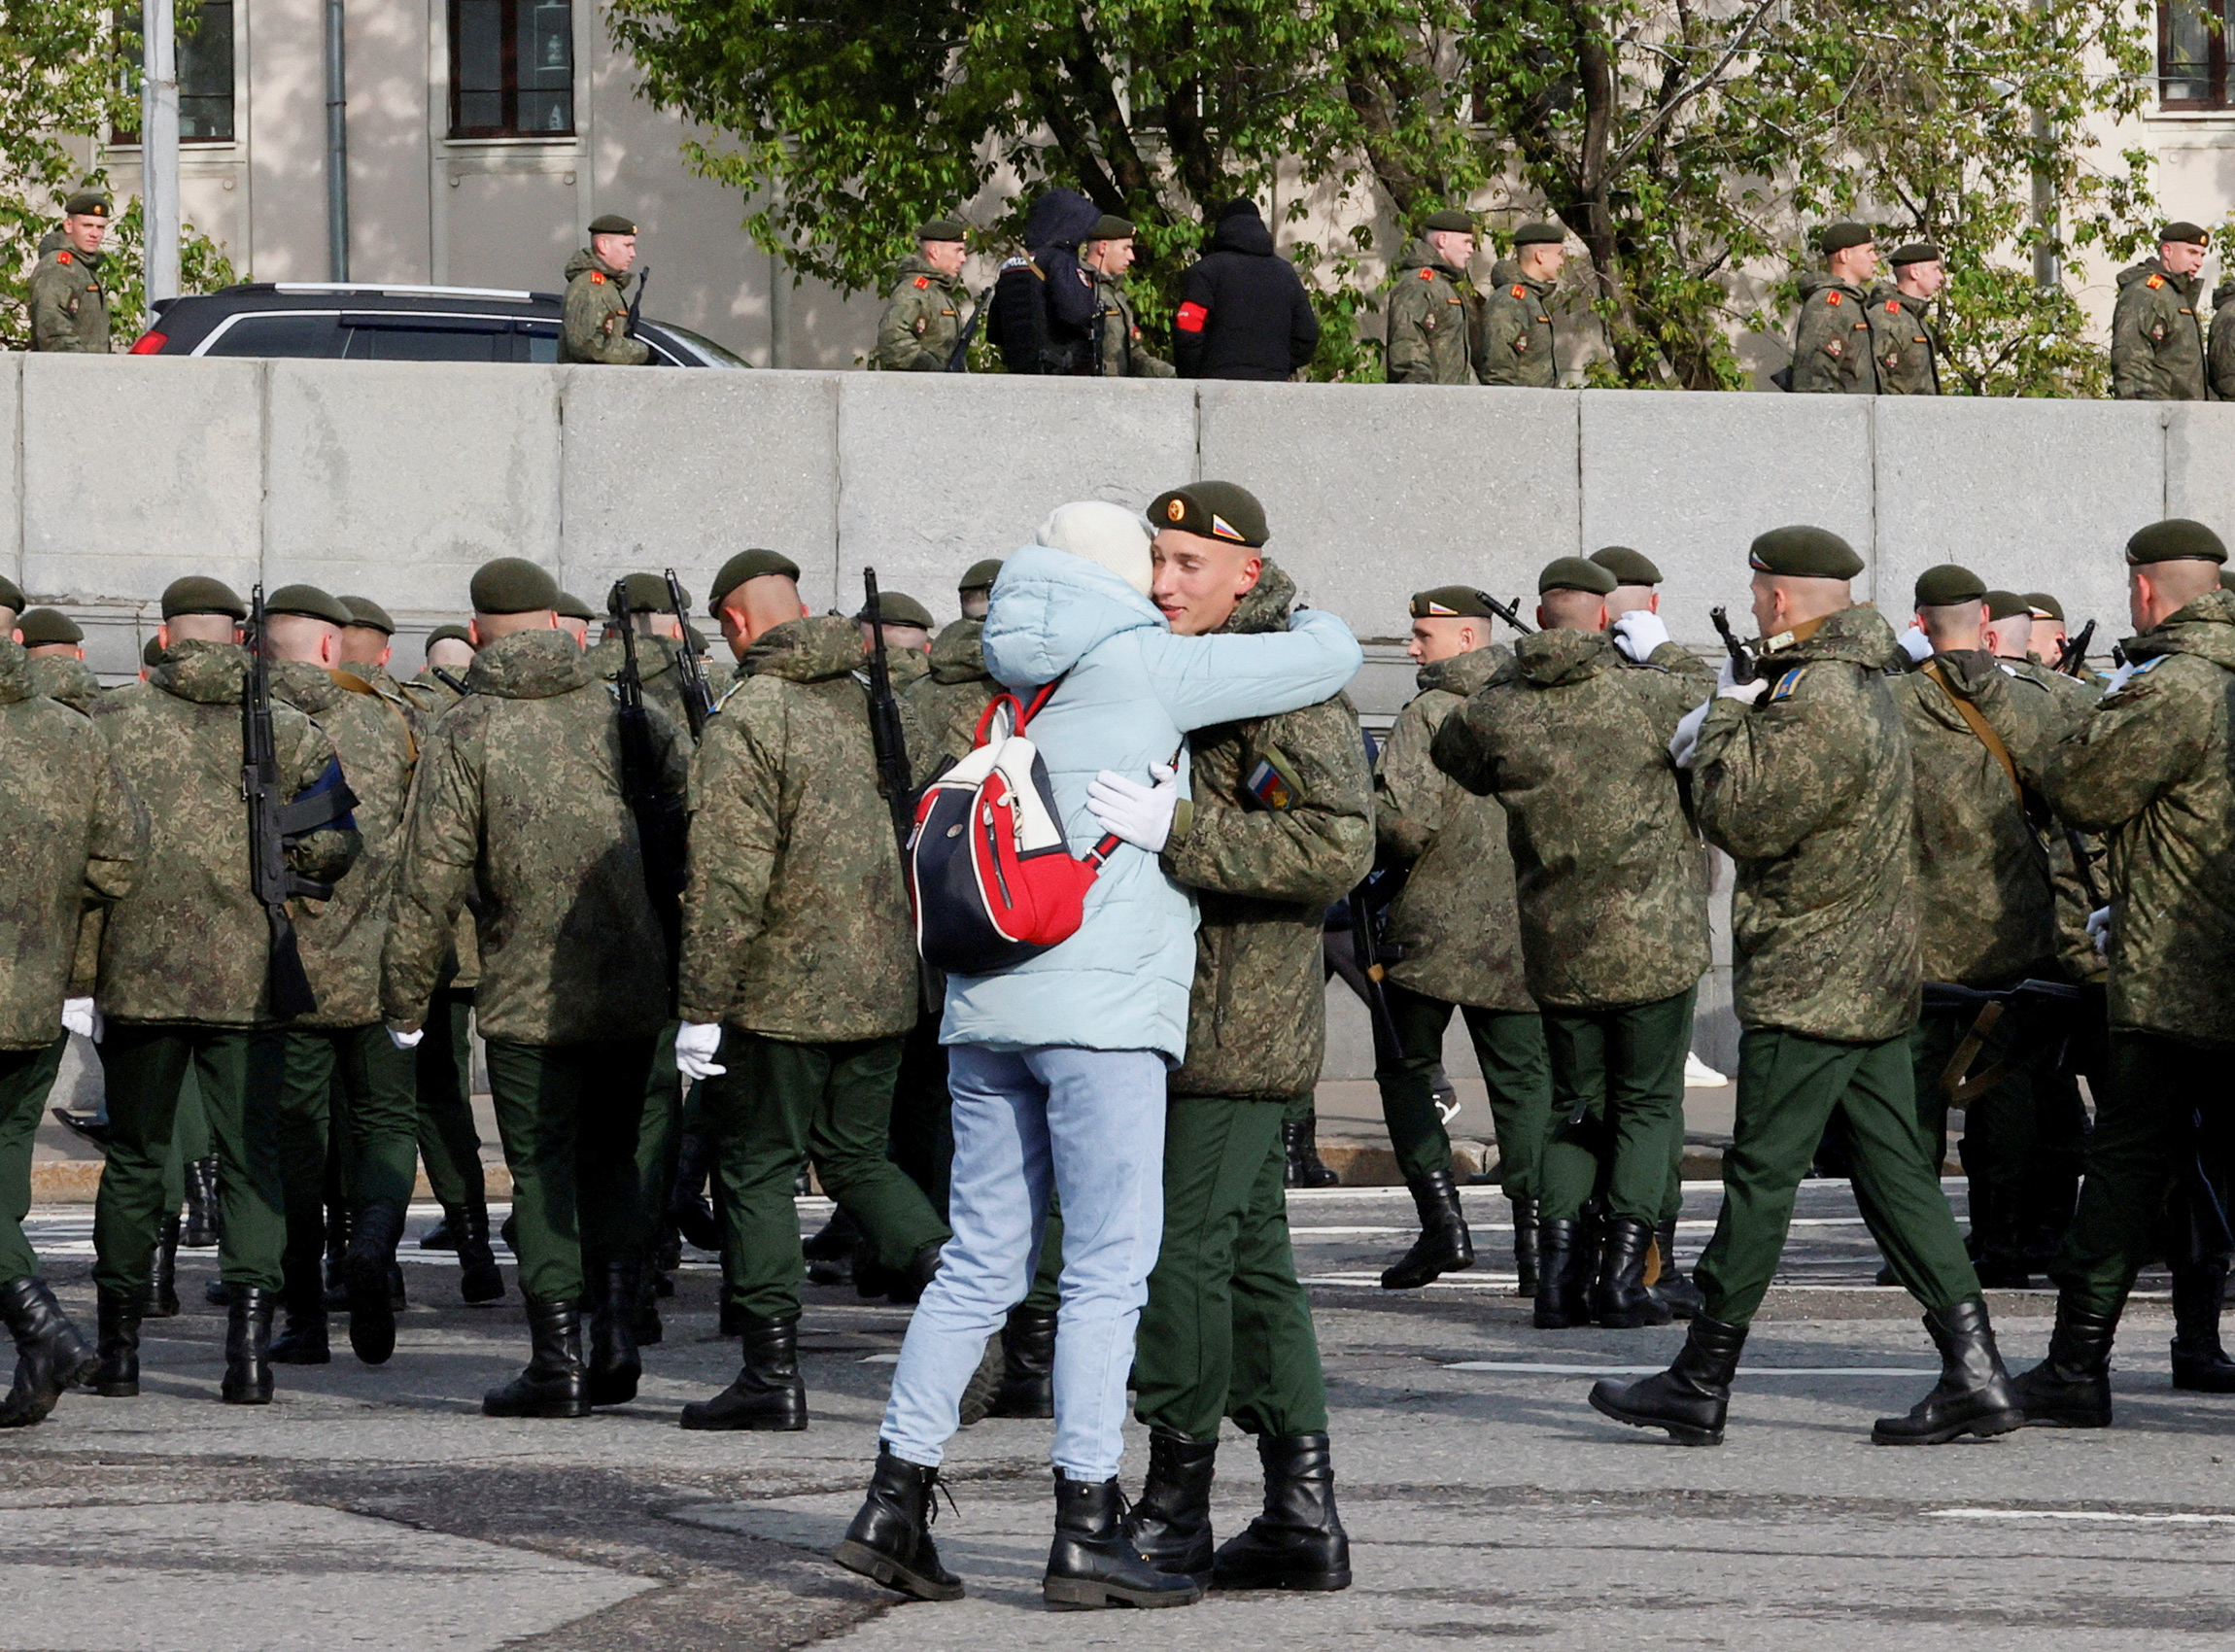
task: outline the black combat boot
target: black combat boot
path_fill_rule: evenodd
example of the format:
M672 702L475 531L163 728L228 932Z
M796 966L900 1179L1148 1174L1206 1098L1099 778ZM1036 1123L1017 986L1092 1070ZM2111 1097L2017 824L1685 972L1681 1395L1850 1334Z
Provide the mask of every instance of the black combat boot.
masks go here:
M494 1417L552 1419L580 1418L591 1414L582 1351L580 1308L575 1302L548 1302L530 1297L525 1301L532 1342L532 1359L520 1375L504 1387L485 1393L483 1414Z
M1984 1438L2012 1431L2024 1425L2008 1373L2000 1359L1984 1300L1976 1296L1924 1316L1925 1326L1943 1355L1943 1373L1935 1389L1905 1417L1878 1420L1873 1427L1873 1443L1884 1445L1941 1445L1968 1434Z
M1217 1551L1213 1580L1219 1589L1274 1589L1325 1592L1347 1589L1352 1581L1347 1536L1336 1509L1328 1436L1324 1433L1282 1437L1261 1436L1257 1443L1265 1486L1263 1512Z
M1124 1532L1134 1547L1158 1570L1208 1584L1214 1565L1214 1537L1209 1508L1218 1442L1197 1442L1152 1428L1150 1438L1150 1465L1141 1496L1125 1514Z
M2176 1266L2172 1271L2172 1297L2176 1330L2171 1346L2172 1385L2176 1390L2206 1393L2235 1393L2235 1361L2230 1361L2221 1345L2219 1327L2222 1295L2229 1269L2224 1258L2208 1257Z
M1668 1218L1657 1226L1655 1238L1659 1260L1659 1275L1653 1288L1669 1309L1672 1319L1687 1323L1704 1310L1704 1300L1697 1286L1683 1273L1676 1263L1674 1252L1676 1218Z
M639 1270L633 1334L638 1348L657 1346L664 1342L664 1323L658 1304L661 1297L673 1295L673 1284L669 1275L656 1262Z
M721 1224L705 1190L712 1161L711 1142L704 1130L684 1129L679 1136L675 1178L670 1190L667 1214L683 1240L699 1250L718 1252L722 1244Z
M298 1255L291 1253L283 1260L283 1285L281 1300L285 1313L285 1328L270 1344L268 1357L273 1364L305 1365L329 1363L331 1356L320 1260L317 1254Z
M1415 1290L1425 1286L1446 1272L1470 1268L1474 1262L1474 1251L1454 1174L1447 1167L1408 1182L1423 1231L1402 1258L1380 1274L1380 1287L1390 1290Z
M939 1489L939 1469L907 1463L894 1455L882 1441L865 1501L833 1555L839 1564L888 1588L927 1600L952 1600L964 1596L962 1582L941 1565L929 1529L935 1516L935 1496Z
M856 1263L856 1247L860 1240L859 1230L842 1207L835 1210L825 1225L803 1244L808 1282L822 1285L844 1285L853 1281Z
M64 1389L96 1376L101 1361L63 1312L44 1280L24 1278L0 1286L0 1318L13 1336L18 1354L11 1389L0 1400L0 1428L37 1425L51 1414Z
M346 1261L351 1243L351 1215L345 1206L336 1203L327 1205L325 1233L325 1276L327 1304L330 1312L348 1312L350 1305Z
M461 1295L467 1304L480 1304L503 1298L506 1287L491 1247L488 1210L485 1203L475 1200L446 1215L446 1224L450 1226L459 1262Z
M1316 1118L1297 1122L1284 1122L1282 1129L1285 1161L1284 1178L1286 1186L1292 1187L1326 1187L1340 1185L1340 1176L1321 1159L1316 1143Z
M905 1269L897 1273L879 1268L875 1270L883 1274L881 1290L887 1300L897 1305L911 1305L918 1301L941 1267L944 1241L934 1241L920 1247ZM857 1292L871 1294L862 1285L863 1271L857 1259L855 1270Z
M186 1249L204 1249L216 1247L222 1239L223 1227L217 1158L213 1155L188 1162L184 1167L186 1218L180 1242Z
M425 1251L457 1250L458 1236L464 1225L463 1207L443 1203L441 1220L416 1242L419 1249Z
M2110 1427L2113 1413L2108 1371L2118 1317L2081 1310L2060 1295L2047 1356L2042 1363L2014 1378L2011 1386L2026 1425L2090 1429Z
M97 1352L99 1363L94 1380L95 1392L104 1397L133 1397L139 1394L140 1293L117 1294L103 1289L97 1294Z
M1589 1295L1581 1252L1582 1223L1574 1219L1543 1220L1537 1223L1540 1272L1531 1320L1536 1329L1578 1328L1590 1325Z
M1532 1197L1510 1199L1514 1232L1514 1253L1518 1279L1516 1294L1525 1299L1533 1298L1537 1292L1540 1277L1538 1201Z
M1076 1479L1060 1468L1053 1471L1056 1502L1055 1532L1043 1583L1043 1600L1051 1606L1084 1608L1125 1605L1152 1607L1190 1605L1202 1600L1203 1586L1190 1577L1158 1570L1130 1540L1121 1516L1122 1500L1116 1476L1100 1481Z
M273 1375L268 1356L277 1293L262 1287L238 1287L229 1309L225 1352L226 1368L221 1385L221 1399L227 1404L261 1405L270 1403L273 1392Z
M731 1386L705 1401L684 1406L679 1426L692 1430L799 1431L808 1427L806 1395L797 1357L797 1314L782 1319L765 1320L746 1314L741 1338L741 1365Z
M1732 1383L1746 1335L1746 1327L1726 1325L1702 1314L1690 1323L1686 1342L1668 1370L1628 1386L1601 1379L1590 1392L1589 1402L1603 1415L1633 1427L1663 1428L1682 1446L1709 1446L1722 1444Z
M350 1322L349 1333L352 1349L363 1363L383 1364L394 1353L395 1331L395 1305L391 1289L391 1270L395 1265L395 1253L404 1228L404 1207L391 1200L371 1201L354 1215L350 1244L343 1266Z
M1020 1305L1010 1311L1001 1336L1003 1367L1001 1382L989 1407L988 1416L1013 1419L1046 1419L1053 1417L1051 1377L1058 1315Z
M641 1359L634 1336L641 1290L640 1262L630 1259L608 1261L592 1283L594 1292L586 1390L591 1406L624 1405L635 1398L641 1375Z
M162 1219L156 1243L150 1256L148 1280L142 1291L139 1308L140 1317L161 1319L175 1317L182 1311L176 1286L176 1258L182 1236L182 1220L175 1214Z
M1648 1249L1654 1240L1654 1229L1640 1219L1617 1216L1607 1222L1598 1277L1589 1293L1592 1321L1605 1328L1639 1328L1669 1324L1672 1310L1644 1282Z

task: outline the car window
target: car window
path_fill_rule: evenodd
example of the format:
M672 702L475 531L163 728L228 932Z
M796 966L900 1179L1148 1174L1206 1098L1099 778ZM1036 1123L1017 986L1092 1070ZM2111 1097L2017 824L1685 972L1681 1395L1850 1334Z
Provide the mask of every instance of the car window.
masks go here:
M444 361L511 361L510 323L499 320L477 325L452 318L429 317L423 321L400 314L376 317L350 315L351 332L345 356L352 360Z
M224 357L327 358L342 354L343 335L335 313L292 312L237 315L225 321L194 353L201 356Z

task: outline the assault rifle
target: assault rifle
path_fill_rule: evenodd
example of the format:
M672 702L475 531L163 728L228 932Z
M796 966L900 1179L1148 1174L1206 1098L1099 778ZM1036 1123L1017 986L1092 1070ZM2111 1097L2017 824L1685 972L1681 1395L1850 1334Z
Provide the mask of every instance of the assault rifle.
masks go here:
M658 754L643 698L634 618L624 580L615 582L609 598L609 612L617 619L624 665L615 681L614 695L618 706L622 796L636 825L645 888L666 944L668 977L671 986L679 961L681 898L686 877L686 820L679 801L663 786Z
M679 626L676 666L681 684L681 695L690 734L695 743L703 738L705 727L713 710L713 699L705 673L703 660L692 646L684 593L674 568L667 568L665 574L671 604Z
M636 272L636 292L628 306L627 313L629 335L633 338L637 337L644 293L648 284L649 266L645 265Z
M992 295L990 287L976 300L943 370L949 372L964 372L968 370L968 356Z
M867 664L868 673L870 727L880 790L886 801L904 860L914 824L914 791L900 711L892 689L881 626L881 603L875 568L864 567L865 602L861 616L870 629Z
M2085 660L2087 647L2097 627L2097 622L2091 618L2080 633L2067 638L2055 664L2055 670L2060 673L2077 676Z
M445 669L430 665L428 669L434 677L461 697L465 696L469 691L464 681Z
M1518 609L1519 598L1511 604L1501 602L1487 593L1478 591L1477 594L1496 615L1520 635L1531 635L1535 628L1521 618Z
M1377 1048L1392 1061L1401 1059L1403 1050L1386 993L1386 968L1381 954L1380 926L1389 905L1402 889L1408 875L1407 869L1377 868L1348 893L1345 904L1349 920L1354 963L1363 982L1363 992Z
M1753 681L1757 673L1757 665L1749 648L1737 638L1730 624L1726 607L1719 605L1710 610L1710 619L1724 643L1731 658L1734 683L1741 684Z
M2040 1016L2043 1030L2055 1034L2058 1070L2067 1066L2071 1042L2083 1031L2086 1017L2073 1013L2088 994L2078 984L2029 978L2007 989L1985 990L1931 981L1923 984L1923 1007L1926 1012L1973 1013L1973 1020L1942 1071L1938 1082L1951 1106L1961 1107L1995 1088L2020 1059L2010 1045L1982 1071L1974 1075L1971 1067L2006 1017Z

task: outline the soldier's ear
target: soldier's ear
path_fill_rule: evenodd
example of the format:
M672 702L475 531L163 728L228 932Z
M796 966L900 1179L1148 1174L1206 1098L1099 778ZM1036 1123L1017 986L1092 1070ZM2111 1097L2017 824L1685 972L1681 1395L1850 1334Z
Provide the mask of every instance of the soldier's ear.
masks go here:
M20 645L24 641L22 630L18 627L12 630L11 635L14 641Z

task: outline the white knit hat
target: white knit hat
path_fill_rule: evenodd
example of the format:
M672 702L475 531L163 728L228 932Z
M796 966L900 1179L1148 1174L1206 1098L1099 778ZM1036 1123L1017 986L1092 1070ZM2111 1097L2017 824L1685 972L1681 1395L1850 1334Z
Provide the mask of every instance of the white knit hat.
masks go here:
M1145 520L1136 513L1105 500L1084 500L1060 505L1042 523L1037 535L1040 544L1083 558L1116 573L1145 598L1150 594L1152 578L1150 531Z

